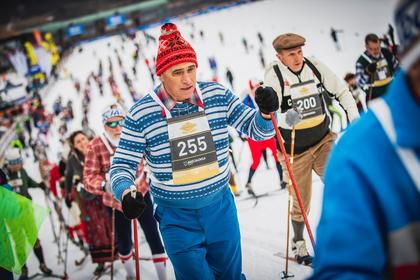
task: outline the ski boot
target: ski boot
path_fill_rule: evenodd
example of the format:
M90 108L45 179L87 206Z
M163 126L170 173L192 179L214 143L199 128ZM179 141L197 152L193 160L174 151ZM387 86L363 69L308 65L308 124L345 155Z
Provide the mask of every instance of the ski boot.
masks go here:
M39 267L39 268L43 274L47 276L52 274L52 271L44 264L46 263L41 263Z
M248 194L249 194L255 197L256 195L252 188L251 184L249 183L247 183L245 187L246 187Z
M281 188L281 190L287 189L286 188L288 184L284 181L283 180L280 184Z
M94 275L97 276L101 275L105 270L105 267L103 263L99 263L101 264L98 264L94 272Z
M300 240L298 241L292 241L292 252L294 253L296 260L298 264L311 265L312 263L313 257L309 255L308 251L307 250L305 240Z

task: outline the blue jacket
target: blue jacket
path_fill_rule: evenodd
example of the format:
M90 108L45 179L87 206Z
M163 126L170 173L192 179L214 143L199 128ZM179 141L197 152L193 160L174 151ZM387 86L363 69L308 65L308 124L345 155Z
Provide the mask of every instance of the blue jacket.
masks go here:
M373 113L369 111L345 133L333 151L326 170L322 215L318 226L313 279L382 279L386 278L413 279L420 279L420 194L396 153L387 136ZM420 154L420 105L416 103L407 85L404 73L399 71L384 99L390 108L396 130L397 144L402 147L412 149L419 160Z

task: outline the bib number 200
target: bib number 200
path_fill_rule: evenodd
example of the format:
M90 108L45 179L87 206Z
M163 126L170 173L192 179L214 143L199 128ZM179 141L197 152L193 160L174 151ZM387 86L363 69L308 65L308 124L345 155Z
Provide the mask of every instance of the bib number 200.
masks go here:
M297 101L296 103L298 108L304 110L306 110L314 108L317 106L316 98L314 97L308 97L310 98L306 98L298 100Z
M207 148L207 144L205 141L205 136L199 136L201 137L187 139L186 141L182 141L178 142L177 147L180 148L179 152L179 156L182 157L186 156L190 154L194 154L198 151L204 152Z

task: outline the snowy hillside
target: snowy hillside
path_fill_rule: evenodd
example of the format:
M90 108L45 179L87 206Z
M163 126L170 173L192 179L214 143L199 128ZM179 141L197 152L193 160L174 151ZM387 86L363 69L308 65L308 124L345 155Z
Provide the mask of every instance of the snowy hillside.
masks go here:
M305 56L314 55L326 64L341 78L349 71L354 72L356 59L364 49L364 35L373 32L381 35L386 32L388 23L392 23L392 12L394 4L392 0L333 0L301 0L291 1L269 0L256 2L185 19L174 19L181 33L193 46L198 56L198 80L209 80L213 77L207 59L213 55L217 61L219 82L227 86L226 71L227 66L234 73L234 93L239 95L248 88L248 80L252 78L263 79L264 71L261 65L258 53L262 51L267 65L276 57L270 42L281 33L294 32L306 37ZM254 199L244 200L246 194L236 199L241 228L243 256L243 269L248 279L280 279L286 261L275 254L285 252L286 240L287 195L285 191L277 191L268 196L260 198L258 203L254 208ZM116 81L127 104L133 103L121 75L114 48L120 53L125 71L134 82L135 88L144 96L153 86L143 58L148 58L151 62L158 49L154 42L146 46L143 35L139 32L139 36L144 57L138 61L136 77L132 74L134 43L128 40L123 43L120 35L85 43L81 52L76 51L69 57L64 66L74 77L81 81L82 89L86 79L91 72L97 72L100 59L103 63L104 77L108 77L108 56L112 58ZM75 109L75 119L68 129L72 131L81 127L82 95L77 93L70 79L64 78L53 84L45 94L44 100L47 110L52 111L53 102L61 95L64 103L72 99ZM100 113L105 105L113 101L109 84L105 83L105 95L101 97L95 83L92 87L92 101L88 117L92 128L97 132L101 131L101 122ZM253 179L254 191L261 193L279 188L279 181L273 160L270 156L270 170L262 162ZM58 274L62 273L63 265L57 263L57 246L53 242L50 223L48 218L44 223L39 236L46 256L46 263ZM251 161L248 145L236 139L233 145L234 154L240 163L239 172L236 176L239 189L243 191ZM68 272L70 279L90 279L95 266L88 261L84 267L74 267L74 260L80 257L81 253L74 245L69 244ZM314 174L312 206L309 216L310 223L315 233L319 217L323 186L321 180ZM57 128L52 127L49 137L50 146L49 153L50 160L56 161L57 151L61 150ZM289 270L295 275L295 279L303 279L311 274L311 268L290 263ZM141 261L141 279L156 279L154 267L150 261ZM331 28L343 31L337 34L342 50L338 52L330 36ZM38 269L38 262L32 254L28 262L30 275ZM117 275L116 279L124 279L125 272L120 262L116 262ZM34 201L44 205L44 198L40 191L33 191ZM150 256L150 250L144 241L140 247L140 256ZM159 33L159 25L145 31L158 38ZM28 158L27 163L28 171L35 176L39 176ZM251 50L247 53L242 43L245 37ZM264 45L260 44L257 35L258 31L263 35ZM175 279L170 263L169 265L170 279ZM224 43L221 43L219 32L223 35ZM200 30L204 32L204 37L200 37ZM307 238L308 248L313 251ZM145 240L141 231L141 240ZM108 275L100 279L109 279ZM195 35L193 40L189 34ZM64 71L61 76L65 77Z

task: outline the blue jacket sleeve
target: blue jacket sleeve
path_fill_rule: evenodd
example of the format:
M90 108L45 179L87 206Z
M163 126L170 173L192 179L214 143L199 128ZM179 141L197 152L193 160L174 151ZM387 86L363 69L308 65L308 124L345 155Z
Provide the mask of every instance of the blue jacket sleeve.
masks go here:
M275 133L273 124L272 124L271 120L267 120L262 117L259 111L255 110L240 102L238 98L229 90L226 89L227 111L228 124L233 127L237 130L256 140L264 140L273 137Z
M134 184L134 180L136 179L136 175L139 162L141 161L144 155L146 141L143 133L139 128L140 126L137 120L135 120L130 111L126 117L124 127L120 139L119 144L116 150L110 171L110 176L112 188L115 198L121 201L121 198L124 191Z

